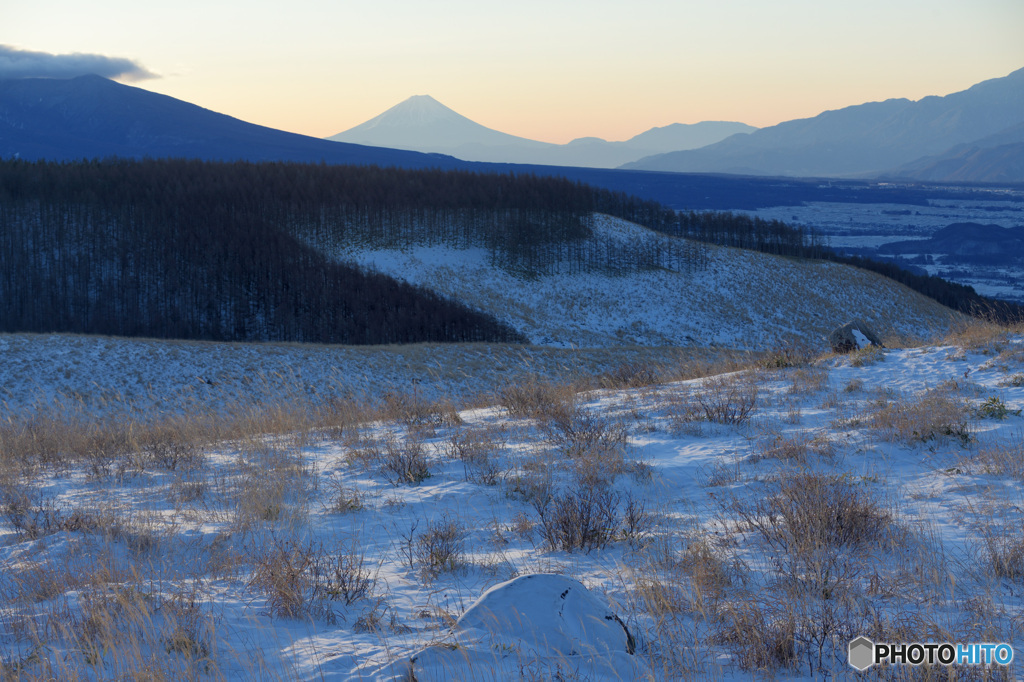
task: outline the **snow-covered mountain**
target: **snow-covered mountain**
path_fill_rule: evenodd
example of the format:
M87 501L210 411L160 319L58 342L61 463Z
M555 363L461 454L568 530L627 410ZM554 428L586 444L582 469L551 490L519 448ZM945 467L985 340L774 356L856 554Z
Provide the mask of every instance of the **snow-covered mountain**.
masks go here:
M328 138L334 141L421 151L449 153L448 150L477 145L491 147L518 145L536 149L555 146L510 135L485 127L459 114L428 95L417 95L408 99L377 116L353 128Z
M428 95L411 97L368 121L328 138L333 141L449 155L469 161L611 168L652 154L695 148L713 143L735 134L752 132L755 128L741 123L723 122L703 122L689 125L677 123L652 129L623 142L611 142L595 137L579 138L563 145L547 143L507 134L481 125L454 111Z

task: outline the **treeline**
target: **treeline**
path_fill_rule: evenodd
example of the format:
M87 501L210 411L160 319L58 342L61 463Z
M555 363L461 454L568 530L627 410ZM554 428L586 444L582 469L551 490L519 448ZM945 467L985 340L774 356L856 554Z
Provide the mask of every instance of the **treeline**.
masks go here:
M703 266L707 255L699 245L675 239L646 239L634 244L593 232L593 216L597 211L647 224L637 210L645 205L628 196L563 179L527 174L483 174L470 172L282 163L219 163L183 160L83 162L59 165L7 162L0 168L6 194L15 197L53 191L51 175L59 172L63 202L92 201L99 191L110 205L130 205L139 210L154 210L167 204L185 200L193 210L213 212L223 205L280 228L321 252L335 254L359 248L442 244L486 249L493 264L518 273L540 274L600 271L615 272L660 268L689 271ZM179 208L168 206L172 220Z
M297 239L277 222L283 209L281 188L254 182L253 168L174 161L66 163L0 162L0 331L65 332L220 340L271 340L358 344L434 341L525 341L521 335L492 318L424 290L352 266L334 263Z

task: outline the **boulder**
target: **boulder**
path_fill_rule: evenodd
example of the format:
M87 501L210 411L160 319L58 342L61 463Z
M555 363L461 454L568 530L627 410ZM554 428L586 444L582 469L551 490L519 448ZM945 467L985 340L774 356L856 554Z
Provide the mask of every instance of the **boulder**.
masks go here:
M861 319L855 319L835 329L829 334L828 339L833 352L840 353L847 353L871 346L884 347L878 335Z
M421 650L411 658L411 674L419 682L430 680L494 680L517 679L527 670L531 679L642 680L651 678L650 670L634 653L634 641L624 623L598 598L577 581L561 575L531 573L494 586L486 591L459 619L444 642Z

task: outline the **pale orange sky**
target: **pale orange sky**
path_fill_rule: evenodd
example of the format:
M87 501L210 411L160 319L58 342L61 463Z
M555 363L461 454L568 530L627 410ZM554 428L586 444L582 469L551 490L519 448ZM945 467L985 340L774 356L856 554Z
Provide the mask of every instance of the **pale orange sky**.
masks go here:
M524 0L516 4L468 0L350 2L298 0L288 3L193 0L149 4L119 0L32 0L0 8L1 43L22 49L58 54L91 53L132 59L159 77L132 84L249 121L322 138L369 119L412 95L427 94L483 125L520 136L560 143L585 135L620 141L655 126L711 120L735 120L762 127L868 101L947 94L1024 67L1024 3L1019 0L864 0L854 3L824 0L608 1Z

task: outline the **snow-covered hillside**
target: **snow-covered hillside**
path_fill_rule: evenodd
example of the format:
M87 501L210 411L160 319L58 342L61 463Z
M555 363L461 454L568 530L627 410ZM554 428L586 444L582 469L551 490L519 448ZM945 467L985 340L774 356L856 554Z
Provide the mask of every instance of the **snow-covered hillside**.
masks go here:
M389 250L354 250L334 255L432 289L495 316L526 335L533 343L552 346L607 347L625 344L763 348L793 340L818 348L824 335L852 317L862 317L884 334L927 336L948 328L952 316L948 309L879 275L833 263L804 261L709 245L707 269L687 273L667 270L637 272L616 276L594 273L523 278L492 266L483 250L459 250L436 246ZM637 244L663 237L637 225L615 218L597 215L594 232Z
M952 345L864 352L802 366L748 372L638 389L598 391L575 397L553 386L505 392L501 405L430 417L346 425L337 430L261 437L255 432L232 442L155 441L144 449L34 452L32 443L60 425L7 420L0 434L5 452L0 475L0 676L6 679L192 679L374 680L379 679L749 679L753 675L788 679L853 678L845 657L848 641L861 634L878 641L1006 642L1021 651L1024 473L1021 464L1024 393L1024 338L990 333ZM503 581L532 574L555 576L504 585L470 612L477 598Z

